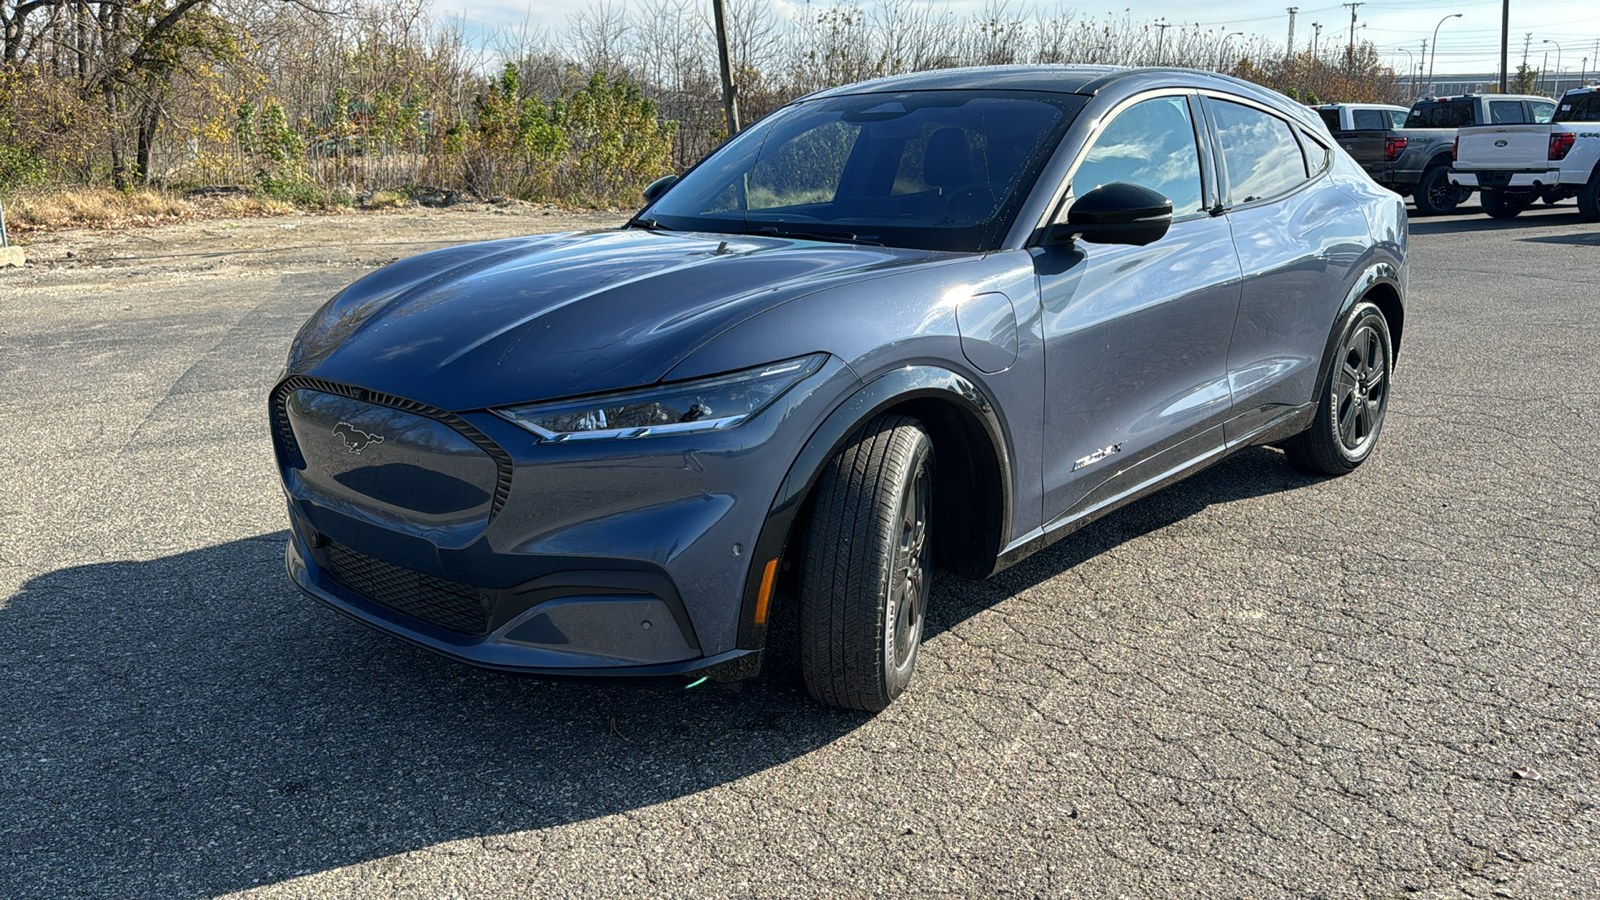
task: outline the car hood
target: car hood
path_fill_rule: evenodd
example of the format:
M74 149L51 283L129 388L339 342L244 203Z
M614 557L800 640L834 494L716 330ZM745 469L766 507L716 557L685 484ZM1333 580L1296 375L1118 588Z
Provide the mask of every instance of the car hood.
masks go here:
M363 278L332 299L303 326L291 349L288 371L388 393L457 412L646 385L658 381L698 347L752 315L825 287L958 257L954 254L760 236L657 232L629 229L497 241L456 247L404 260ZM771 348L774 360L817 350L798 337L793 345Z

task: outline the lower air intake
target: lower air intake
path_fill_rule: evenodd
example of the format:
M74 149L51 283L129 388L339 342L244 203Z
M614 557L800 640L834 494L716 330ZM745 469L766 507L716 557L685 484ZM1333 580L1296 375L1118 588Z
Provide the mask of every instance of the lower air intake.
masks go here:
M488 613L477 589L470 585L449 581L375 559L330 541L325 547L327 574L342 585L386 607L420 620L464 635L481 636L488 631Z

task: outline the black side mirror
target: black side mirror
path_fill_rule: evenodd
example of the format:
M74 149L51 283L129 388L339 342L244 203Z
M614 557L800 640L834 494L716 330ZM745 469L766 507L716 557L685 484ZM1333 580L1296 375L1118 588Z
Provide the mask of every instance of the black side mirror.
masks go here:
M1066 221L1052 224L1047 233L1047 243L1069 242L1076 239L1097 243L1145 246L1163 237L1170 228L1173 207L1170 199L1158 192L1142 186L1123 182L1114 182L1097 188L1076 199L1067 211Z
M646 203L652 203L671 187L679 181L679 176L675 174L669 174L652 182L643 189L643 196Z

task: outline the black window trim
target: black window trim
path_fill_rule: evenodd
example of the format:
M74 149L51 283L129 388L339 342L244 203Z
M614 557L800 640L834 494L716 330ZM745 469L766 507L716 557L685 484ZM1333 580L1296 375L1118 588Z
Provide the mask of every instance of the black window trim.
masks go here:
M1321 176L1303 176L1300 182L1289 189L1279 193L1247 202L1234 202L1232 195L1232 185L1228 182L1225 165L1220 164L1223 159L1219 130L1213 123L1209 130L1216 157L1219 162L1217 167L1225 211L1240 209L1252 209L1279 201L1312 185ZM1248 107L1277 119L1287 126L1292 136L1300 133L1302 129L1298 124L1268 105L1238 95L1201 88L1198 92L1208 109L1212 102L1231 102ZM1302 155L1302 164L1304 172L1306 160L1304 147L1299 145L1297 137L1297 145ZM1208 111L1208 123L1213 118Z

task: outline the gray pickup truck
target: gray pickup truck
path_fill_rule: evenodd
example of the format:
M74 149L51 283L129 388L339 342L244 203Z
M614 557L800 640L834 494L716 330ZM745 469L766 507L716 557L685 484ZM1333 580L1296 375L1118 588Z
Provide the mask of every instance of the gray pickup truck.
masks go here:
M1543 96L1483 94L1463 95L1416 101L1407 115L1404 127L1387 131L1379 148L1375 133L1365 132L1349 136L1333 135L1375 180L1398 193L1412 197L1419 215L1435 215L1451 212L1471 192L1450 182L1454 143L1459 128L1479 124L1517 124L1549 122L1556 103Z

